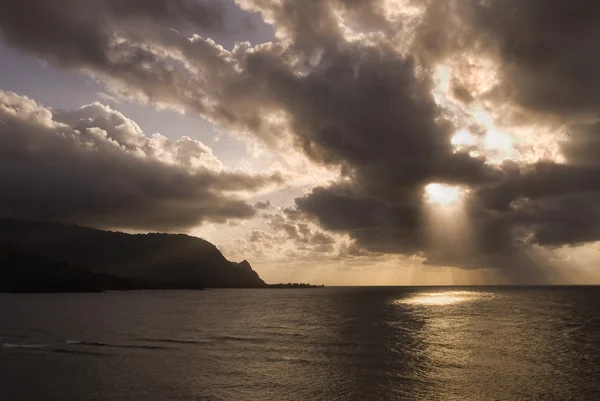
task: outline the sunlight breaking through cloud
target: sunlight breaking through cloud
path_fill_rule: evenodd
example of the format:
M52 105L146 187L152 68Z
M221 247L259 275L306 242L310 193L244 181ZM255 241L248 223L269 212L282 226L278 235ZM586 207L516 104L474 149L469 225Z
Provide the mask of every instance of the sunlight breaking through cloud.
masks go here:
M436 183L432 183L425 187L425 196L428 203L438 204L443 205L448 205L456 203L460 201L462 197L463 193L461 189L457 187L453 187L441 184Z

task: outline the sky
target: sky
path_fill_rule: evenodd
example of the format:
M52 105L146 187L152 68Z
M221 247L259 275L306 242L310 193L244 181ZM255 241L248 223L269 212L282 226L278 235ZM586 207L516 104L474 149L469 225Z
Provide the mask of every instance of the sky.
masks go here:
M0 3L0 216L64 222L134 233L159 231L195 235L215 243L229 260L247 259L266 282L305 281L333 285L512 284L600 284L598 244L600 240L600 24L600 4L585 0L220 0L23 0Z

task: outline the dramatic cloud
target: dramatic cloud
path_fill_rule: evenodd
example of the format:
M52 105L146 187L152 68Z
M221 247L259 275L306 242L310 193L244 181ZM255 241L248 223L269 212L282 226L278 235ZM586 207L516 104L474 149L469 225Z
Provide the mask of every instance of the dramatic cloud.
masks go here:
M600 17L600 5L591 1L537 0L526 1L512 0L451 0L431 1L425 13L424 22L418 27L419 37L416 50L425 53L432 59L439 61L454 56L475 58L480 57L493 59L500 73L500 82L486 97L514 100L524 107L535 111L568 115L596 114L600 104L599 87L596 72L600 66L600 56L596 50L600 42L600 27L597 22Z
M223 10L218 1L208 2L177 0L62 0L49 2L42 0L28 0L21 2L3 1L0 5L0 34L6 40L23 48L68 65L92 65L107 64L111 62L109 55L114 30L131 29L138 31L162 30L171 28L178 29L189 27L196 28L219 28L222 24Z
M595 76L600 67L600 7L591 1L523 0L290 1L238 0L244 10L259 12L274 29L276 41L255 46L240 42L229 52L212 40L188 33L218 28L223 16L219 7L207 2L68 2L61 6L30 0L0 6L0 33L7 42L60 65L84 71L105 82L113 95L198 114L235 135L251 138L276 153L301 152L314 163L340 172L334 183L314 185L283 214L272 215L267 222L271 232L255 230L243 241L258 254L264 249L257 244L279 244L286 255L325 254L332 258L377 254L415 255L430 264L476 267L528 264L533 249L577 245L600 240L598 201L600 197L599 127L600 83ZM95 192L77 193L94 170L115 175L93 191L121 195L98 213L104 217L112 209L115 222L140 201L135 220L138 227L184 227L201 221L244 218L271 205L259 202L253 207L223 194L228 191L258 189L274 179L227 173L205 145L184 138L174 144L160 137L146 138L131 121L93 104L71 113L32 112L20 119L18 129L5 132L32 132L18 138L42 136L41 132L52 132L68 154L55 163L82 166L73 172L66 199L90 205ZM39 177L27 175L24 165L10 164L14 183L28 180L41 194ZM154 211L165 203L186 206L166 209L178 215L164 217ZM25 216L27 204L15 201L10 205ZM35 152L33 142L25 142L18 152ZM65 207L53 213L58 218L79 207ZM18 163L19 157L2 157L2 163ZM116 169L120 167L134 176L124 178ZM142 202L133 195L147 192ZM94 220L88 208L84 218ZM8 141L15 150L19 141Z
M206 221L223 222L229 219L244 219L252 217L256 211L233 194L240 191L255 191L281 181L280 177L255 176L226 171L208 147L185 136L174 143L158 133L146 138L138 126L118 112L100 104L92 104L75 111L54 113L31 100L12 93L0 92L0 185L3 189L0 201L0 215L22 218L65 221L104 227L136 229L185 230Z

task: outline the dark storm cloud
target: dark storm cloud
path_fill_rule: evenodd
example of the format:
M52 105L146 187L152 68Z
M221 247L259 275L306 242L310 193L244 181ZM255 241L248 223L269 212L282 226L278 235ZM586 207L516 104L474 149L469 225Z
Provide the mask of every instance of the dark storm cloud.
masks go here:
M179 110L188 109L202 113L208 113L202 99L208 98L200 88L205 79L197 76L169 54L157 47L156 41L167 47L179 46L184 52L190 48L198 54L205 54L204 63L214 63L211 74L224 65L218 63L218 50L216 46L203 46L204 42L192 44L181 32L203 32L223 29L224 10L221 1L179 0L132 0L64 0L54 1L26 0L22 2L0 2L0 39L25 52L33 54L53 64L85 72L106 83L111 91L138 101L171 106Z
M304 197L296 199L298 209L310 216L316 218L320 225L328 230L343 233L347 233L361 245L373 252L394 253L415 253L422 249L424 244L422 236L423 218L419 204L391 204L354 193L353 188L335 186L327 188L317 188Z
M234 53L227 52L213 41L196 35L188 39L185 27L194 32L219 28L219 22L224 16L218 2L184 1L164 1L154 0L148 4L142 1L88 1L62 0L58 2L27 0L23 2L1 2L0 7L0 38L9 44L54 64L82 71L107 84L109 91L132 100L199 113L226 128L237 128L258 132L272 132L256 105L269 100L249 93L260 88L260 83L247 82L253 78L241 74L238 64L250 45L240 45ZM267 134L262 137L268 142Z
M575 123L570 125L568 136L561 143L561 150L568 163L572 165L583 166L600 166L600 159L598 156L600 153L600 121L592 123Z
M513 166L501 181L495 185L482 189L476 194L487 210L494 210L510 219L513 229L522 231L522 238L525 242L548 246L575 245L600 240L600 211L597 206L600 199L600 166L588 165L568 165L549 162L540 162L533 165L517 169Z
M245 71L257 81L268 83L263 88L289 116L296 142L306 155L319 163L342 167L347 183L317 188L296 202L298 210L313 218L325 229L348 234L362 246L373 252L416 254L425 250L422 189L424 185L435 181L461 185L474 185L493 182L502 175L486 164L484 158L475 158L461 152L454 152L449 141L455 130L451 123L445 121L431 94L432 84L428 76L419 76L413 59L396 51L385 39L376 37L374 44L352 43L339 40L335 48L324 50L309 74L302 76L294 75L280 63L274 62L269 53L252 53L245 60ZM289 227L291 237L296 235L293 227Z
M599 198L597 194L595 198L583 197L565 197L548 201L527 203L519 208L515 217L517 223L529 228L531 235L528 239L529 242L547 246L575 245L598 240L600 236L600 214L597 206Z
M447 139L439 125L432 136L439 142L427 140L427 124L410 126L420 121L436 122L436 111L421 113L417 107L421 92L426 100L428 91L419 91L405 81L397 86L406 89L408 106L391 108L408 111L387 114L377 100L379 94L394 93L394 78L385 75L383 59L374 63L379 77L385 77L386 88L373 94L363 87L360 92L369 95L354 98L343 92L353 85L347 84L332 92L341 93L363 106L359 111L346 107L351 124L327 135L322 158L337 156L343 148L342 164L346 164L353 180L350 184L317 189L297 201L298 208L316 219L324 228L348 233L368 250L380 252L424 253L433 259L435 253L427 250L422 233L423 225L422 206L419 202L420 186L429 182L465 184L473 188L466 213L480 252L489 255L488 262L494 265L506 255L519 252L519 245L528 244L550 246L575 245L600 239L597 204L600 187L600 173L595 158L599 149L597 125L573 126L571 136L561 145L568 164L542 161L526 167L506 163L499 168L481 166L478 159L449 153L446 149ZM486 95L488 100L515 103L531 114L524 117L534 124L536 116L543 112L548 118L568 124L580 116L596 113L600 100L596 73L600 66L600 24L600 7L593 2L537 1L431 2L422 25L417 29L416 60L438 61L468 51L494 59L501 72L499 86ZM349 152L353 143L346 135L355 127L358 136L371 144L361 144L358 156ZM405 127L412 141L422 141L423 151L400 142ZM474 100L470 92L455 83L453 89L466 103ZM379 163L372 166L365 162L371 154ZM380 195L389 190L397 190L396 197ZM341 127L336 118L326 118L334 127ZM404 162L414 155L414 169ZM450 255L443 255L441 262L451 262ZM335 140L339 138L345 147L338 147ZM383 104L393 104L391 95ZM362 125L352 118L364 118ZM381 147L371 153L373 145Z
M592 193L599 190L600 166L579 166L560 164L549 162L539 162L530 166L522 167L515 171L510 171L505 175L503 180L492 186L483 189L478 193L485 205L492 209L501 210L506 210L513 201L523 198L535 200L562 196L571 194Z
M177 26L191 25L196 28L203 28L218 29L223 27L224 11L223 1L216 0L106 0L105 5L108 14L118 19L127 19L134 20L147 18L151 23L169 25L174 24Z
M450 140L455 130L449 122L444 120L431 95L431 81L426 77L418 77L413 60L398 53L382 40L377 47L356 43L340 43L337 49L323 53L319 63L305 76L297 75L267 52L255 52L247 55L241 64L255 86L261 84L260 94L270 102L285 111L296 143L310 158L319 163L338 166L364 190L372 192L373 196L393 201L415 197L414 189L434 181L466 184L484 182L494 178L495 171L484 164L484 158L474 158L465 153L453 151Z
M418 195L413 203L395 203L385 202L357 194L352 187L333 186L326 188L316 188L309 194L296 200L297 208L317 220L322 227L333 232L346 233L357 242L352 246L362 248L362 252L393 253L424 256L430 264L456 264L465 267L483 267L474 263L474 254L460 254L462 250L452 249L452 245L445 248L432 249L427 232L428 219L425 206L420 195L420 191L414 190ZM512 250L518 245L515 237L516 229L513 214L505 212L491 211L481 206L477 198L468 199L465 212L472 235L471 239L478 252L488 256L487 262L491 261L491 255Z
M0 185L2 192L0 199L0 215L21 218L74 222L104 227L136 229L179 230L190 228L206 221L224 222L230 219L243 219L253 217L254 208L229 193L237 191L252 191L281 181L280 177L254 176L223 171L210 149L199 142L185 137L174 143L157 134L147 139L136 124L119 113L99 104L86 106L77 111L57 113L54 117L51 111L26 98L0 91Z
M171 28L182 29L188 27L218 29L222 24L223 10L218 1L207 2L183 0L59 0L55 1L33 0L23 1L4 1L0 3L0 36L8 42L28 51L36 53L62 64L80 66L105 65L110 63L108 54L114 31L122 29L130 29L141 24L147 24L143 31L149 34L158 30Z
M600 104L600 82L597 78L597 72L600 68L600 2L581 0L568 1L564 0L466 0L450 1L442 0L429 3L424 21L418 30L417 51L434 60L441 60L448 56L469 53L491 57L497 61L501 72L501 83L491 95L501 101L509 99L532 111L570 116L596 113Z
M431 95L432 83L427 74L418 74L418 62L409 55L400 53L384 38L374 35L368 43L345 41L335 29L319 30L313 27L327 27L328 13L322 19L318 13L306 27L296 11L282 22L292 36L306 35L313 48L323 45L318 62L312 65L310 73L303 75L292 74L289 67L267 51L248 54L241 64L253 83L260 86L262 95L286 110L297 145L316 162L341 167L346 182L318 188L296 201L297 209L314 220L327 230L350 235L359 247L371 252L414 254L424 255L431 263L452 263L472 267L474 263L466 259L474 257L453 254L452 249L432 250L424 231L427 224L424 213L423 187L432 181L475 188L470 196L465 213L479 252L488 256L476 259L498 267L497 261L506 259L503 254L518 253L519 242L542 243L539 239L532 241L539 226L520 218L509 207L514 200L524 196L523 188L530 192L561 191L550 186L546 188L528 184L518 166L491 167L483 158L472 157L465 152L455 152L449 141L457 128L443 118L443 114ZM562 185L586 185L581 180L576 184L568 177L571 173L557 172L553 175L564 175ZM291 239L298 237L296 226L281 223ZM327 40L317 39L323 35L328 35ZM530 181L537 182L534 173Z
M600 23L600 6L599 2L580 0L568 0L501 1L495 0L481 7L476 11L477 23L476 28L494 39L501 57L505 82L505 90L514 95L518 102L526 107L538 110L559 113L596 113L600 104L600 82L597 78L597 72L600 68Z

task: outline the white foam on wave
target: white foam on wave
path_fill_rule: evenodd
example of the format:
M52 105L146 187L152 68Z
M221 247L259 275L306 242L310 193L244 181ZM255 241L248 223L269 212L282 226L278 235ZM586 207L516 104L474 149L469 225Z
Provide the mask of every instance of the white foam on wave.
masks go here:
M22 348L31 349L48 347L51 345L49 344L20 344L4 343L1 347L8 348Z

